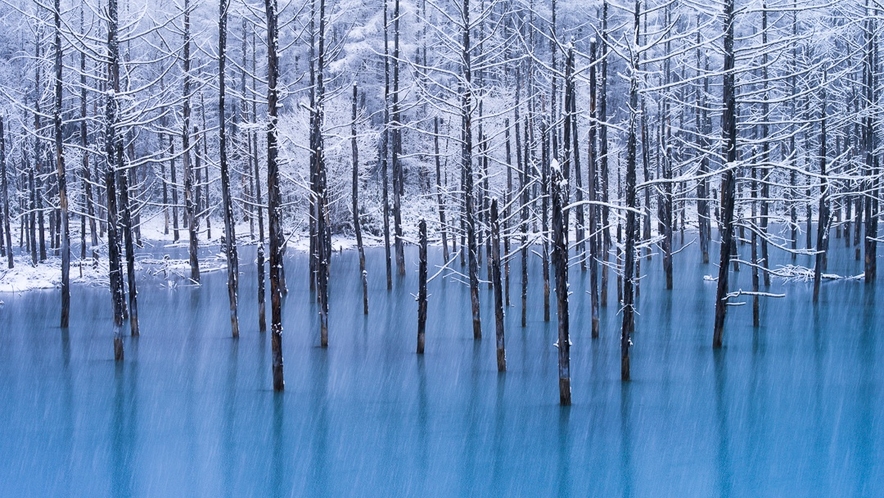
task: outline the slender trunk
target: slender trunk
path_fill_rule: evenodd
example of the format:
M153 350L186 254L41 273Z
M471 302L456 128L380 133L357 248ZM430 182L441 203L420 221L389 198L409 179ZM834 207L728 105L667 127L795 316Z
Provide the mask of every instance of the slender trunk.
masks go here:
M200 275L198 257L198 246L196 217L194 199L194 176L191 161L190 125L191 113L190 99L191 87L191 79L190 72L191 58L190 47L191 43L190 28L190 0L184 0L184 11L183 82L183 107L182 114L183 118L182 135L182 158L184 178L185 220L188 228L189 242L189 257L191 280L197 284L200 280ZM228 236L228 252L229 254L230 241ZM222 113L221 128L224 126ZM223 61L220 66L223 70ZM224 9L222 0L222 10ZM222 147L222 156L224 152Z
M390 73L389 28L387 5L387 0L384 0L383 12L384 16L384 76L385 80L384 95L384 128L382 134L381 159L382 165L382 198L386 273L387 289L392 290L392 262L390 242L389 209L389 186L388 163L390 139L390 81L391 77Z
M271 297L271 336L273 387L275 391L284 391L284 380L282 346L282 322L280 270L282 254L283 235L281 221L281 203L280 194L277 141L278 131L278 93L277 84L279 72L277 51L278 47L277 6L276 0L265 0L265 9L267 21L268 95L267 159L268 167L268 204L270 231L270 275Z
M598 111L596 105L596 42L593 38L590 43L590 124L588 142L587 188L589 225L589 252L591 323L591 338L598 339L600 326L599 313L599 254L601 238L598 233L598 207L596 203L598 201L596 153L596 132L598 120ZM581 200L579 188L577 201Z
M724 324L728 301L728 268L731 256L731 249L734 243L733 234L734 225L733 221L736 190L736 180L734 172L737 156L736 106L734 67L734 27L735 21L734 0L725 0L724 9L724 24L725 28L724 45L723 97L724 113L722 117L722 136L724 144L725 170L722 175L721 194L721 221L722 227L720 251L719 273L715 305L715 316L713 340L713 348L722 348Z
M461 96L461 131L462 135L461 154L461 167L464 180L464 200L465 210L464 214L466 227L468 260L469 269L468 274L470 290L473 331L474 339L481 339L481 326L479 296L476 229L476 219L474 210L472 158L472 85L471 78L472 74L470 32L470 5L469 0L463 0L462 21L462 46L461 61L462 65Z
M358 198L359 174L358 170L359 162L356 127L357 113L357 101L358 91L355 82L353 86L351 125L351 141L352 163L352 208L354 219L354 229L359 256L360 270L360 274L363 286L363 311L366 316L369 312L367 273L361 228Z
M631 379L629 350L631 345L630 336L634 329L634 297L635 245L637 236L636 211L636 114L633 110L630 114L627 142L627 157L625 187L626 217L623 277L623 297L622 301L623 313L621 332L621 379L625 381ZM634 55L631 62L632 74L630 80L630 109L638 109L638 56ZM633 45L638 47L639 35L640 0L635 0Z
M402 226L401 203L401 197L403 189L403 172L400 158L401 150L401 128L399 102L399 58L400 36L399 28L400 12L400 0L394 0L394 11L393 15L394 31L394 38L392 64L393 81L391 119L392 117L392 131L393 201L394 228L395 232L395 250L397 273L402 277L405 273L404 244Z
M529 119L526 115L524 123L524 157L520 174L521 210L521 218L520 222L521 234L521 247L520 252L521 274L521 325L523 328L527 326L527 305L528 283L528 230L529 208L528 170L530 162Z
M417 354L424 354L425 342L425 334L427 315L427 232L425 219L421 218L419 222L419 280L418 303L418 318L417 341Z
M564 224L564 216L565 198L563 190L567 188L561 170L555 165L552 169L552 189L551 194L552 202L553 248L552 258L556 273L556 285L558 332L558 362L560 405L567 406L571 404L570 372L569 304L568 295L568 251L567 230Z
M105 149L107 165L106 177L109 273L114 312L114 355L116 361L122 361L124 354L122 338L123 305L124 299L123 280L118 231L119 223L117 209L116 178L117 169L121 166L123 151L122 137L118 129L121 117L117 97L120 88L119 73L119 43L117 35L118 23L117 0L108 0L108 89L113 91L106 97L105 132Z
M57 177L60 211L61 261L61 309L60 328L67 328L69 324L70 308L70 243L67 189L62 131L62 72L61 21L60 0L54 0L54 7L55 37L54 41L55 53L55 81L54 89L55 103L53 116L54 126L55 159L57 171Z
M227 27L229 0L222 0L219 4L219 34L218 67L219 94L218 98L219 134L219 156L222 192L222 206L224 212L225 237L227 244L227 265L229 308L231 328L233 338L239 337L238 309L238 254L235 229L235 223L230 188L230 177L227 153L226 98L226 88L225 79ZM191 252L196 251L192 242Z
M0 189L0 195L2 195L2 204L4 215L2 222L4 224L7 250L7 263L9 270L14 267L13 249L10 223L11 213L9 207L7 169L6 162L5 137L4 122L2 116L0 116Z
M498 218L498 203L497 198L493 198L490 205L491 229L491 244L492 250L489 264L492 268L492 276L494 299L496 335L497 365L499 372L506 371L506 360L503 292L501 279L500 230L500 222Z
M826 90L827 76L824 68L823 77L820 128L820 198L819 202L814 276L813 303L818 302L822 273L825 267L826 252L828 248L829 216L829 192L827 176L827 133L826 122L827 118L826 105Z
M441 118L434 116L434 156L436 172L437 203L440 222L440 233L442 242L443 256L443 260L447 263L449 259L449 252L447 238L447 228L445 206L442 190L441 169L441 161L439 139L439 125Z

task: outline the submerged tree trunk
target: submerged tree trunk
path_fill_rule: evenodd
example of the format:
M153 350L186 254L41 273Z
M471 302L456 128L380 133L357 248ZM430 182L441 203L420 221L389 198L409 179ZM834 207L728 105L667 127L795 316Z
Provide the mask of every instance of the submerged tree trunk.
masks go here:
M725 169L722 174L721 195L721 222L722 226L718 283L716 292L713 348L721 348L723 343L722 339L727 305L729 267L731 256L731 250L734 243L733 234L734 225L733 221L736 190L736 180L734 172L737 158L736 102L735 93L734 60L734 0L725 0L724 15L725 19L723 89L724 113L722 117L722 135L724 143Z
M552 206L553 246L552 257L556 275L557 316L558 320L558 360L560 404L566 406L571 405L570 371L569 305L568 294L568 252L567 229L564 224L564 215L565 199L563 190L567 187L558 164L554 162L552 168Z
M188 228L189 248L189 260L191 271L191 280L196 283L200 282L200 275L198 257L198 230L196 218L196 208L194 196L194 173L191 158L190 126L191 110L190 102L191 84L190 68L191 64L190 5L189 0L184 0L184 7L183 85L183 106L182 115L183 119L182 134L182 157L184 180L185 220ZM222 129L224 129L223 110L219 122ZM228 249L230 246L230 241L228 237ZM224 4L222 0L221 4L224 11ZM220 66L223 70L223 61ZM223 86L220 91L223 95ZM222 157L224 152L222 147Z
M6 162L5 137L4 122L2 116L0 116L0 183L2 202L3 211L5 215L2 220L5 229L5 233L7 250L7 263L9 270L14 267L13 249L10 224L11 213L9 209L8 186L8 182Z
M481 329L478 274L478 252L476 236L476 219L474 210L472 158L472 92L471 79L472 67L471 63L470 22L470 13L469 0L463 0L462 52L461 57L462 65L461 96L461 131L463 140L461 146L461 165L464 182L464 197L468 260L469 269L468 274L470 288L472 319L474 339L481 339Z
M827 118L826 107L826 73L824 68L823 77L820 127L820 148L819 152L820 160L820 194L817 231L816 249L814 275L813 302L818 302L822 273L825 267L826 252L828 248L829 228L829 192L827 176L827 133L826 122Z
M232 200L230 190L230 177L227 154L227 138L225 110L225 79L227 27L229 0L221 0L219 16L219 49L218 54L219 70L219 99L218 103L219 129L219 155L222 193L222 206L224 210L225 237L227 246L227 267L229 308L232 337L239 337L238 310L238 256Z
M443 260L447 263L449 259L449 252L447 238L447 228L445 208L442 191L441 168L441 161L439 141L439 129L440 117L434 117L434 155L436 174L437 204L440 223L440 231L443 253Z
M61 307L60 328L67 328L69 324L70 308L70 245L68 199L62 131L62 70L61 21L60 0L54 0L54 8L55 38L54 42L55 52L55 81L54 89L55 103L53 117L54 129L55 156L60 210L61 260Z
M424 354L425 344L425 334L427 315L427 232L425 219L421 218L419 222L419 277L418 308L417 350L417 354Z
M624 257L622 302L623 314L621 330L621 379L625 381L630 380L631 375L629 350L631 345L631 335L634 329L634 301L635 297L634 288L635 257L636 253L635 243L637 238L636 208L636 133L638 101L638 55L634 54L631 63L630 91L629 95L631 112L629 119L625 188L626 216ZM640 1L636 0L634 15L634 33L633 43L637 48L639 37Z
M354 229L359 257L360 271L363 290L363 311L366 316L369 312L369 307L367 274L364 249L362 236L358 198L359 175L358 171L359 161L356 127L357 115L357 101L358 91L355 82L353 86L351 125L351 142L352 164L352 208L354 220Z
M105 129L105 149L107 168L105 178L106 182L109 273L114 313L114 356L116 361L122 361L124 356L124 348L122 340L122 331L124 292L119 240L117 231L119 225L117 209L116 180L116 171L121 165L123 153L122 137L118 130L121 116L117 97L120 88L119 71L118 13L117 0L108 0L108 32L108 89L112 90L106 98Z
M403 173L401 161L401 118L399 106L399 48L400 34L399 30L400 12L400 0L394 0L394 11L393 15L394 31L393 58L392 68L393 74L392 107L391 111L392 125L392 154L394 202L393 212L395 237L394 241L397 270L399 276L405 275L404 241L402 227L401 198L403 190Z
M589 219L588 227L589 249L590 288L591 320L591 338L595 339L599 337L600 322L599 317L599 255L601 238L598 232L599 209L597 204L598 198L598 178L596 158L596 133L598 118L596 103L596 67L595 63L596 51L596 42L594 38L590 43L590 125L588 141L587 190L587 196L589 203L588 215ZM579 194L577 200L580 200Z
M281 265L283 237L281 222L281 201L280 194L277 141L278 129L278 94L277 83L279 74L278 54L277 0L265 0L265 10L267 23L268 89L268 126L267 130L268 196L270 251L271 317L271 336L273 388L277 392L284 390L284 380L282 346L282 322L280 269Z
M502 280L501 276L500 233L500 223L498 217L498 203L497 198L493 198L490 205L491 237L491 261L488 262L492 269L492 279L494 298L496 333L497 367L499 372L506 371L506 361L503 298Z

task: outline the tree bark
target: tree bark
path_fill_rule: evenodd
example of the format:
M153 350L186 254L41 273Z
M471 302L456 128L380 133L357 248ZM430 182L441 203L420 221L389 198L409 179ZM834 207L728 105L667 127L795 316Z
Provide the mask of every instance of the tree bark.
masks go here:
M363 242L360 219L360 215L358 199L359 175L358 171L359 161L356 127L357 115L357 103L358 91L355 82L353 88L351 122L351 141L352 163L352 205L354 229L359 257L360 271L363 290L363 311L364 315L368 315L369 311L369 305L367 275Z
M61 21L60 0L54 0L54 6L53 11L55 27L55 37L54 41L55 55L55 79L54 91L55 103L53 117L54 129L55 156L60 210L61 260L61 307L60 328L67 328L69 324L70 308L70 245L68 201L62 131L62 72Z
M494 298L496 334L497 365L499 373L506 371L506 361L503 294L501 273L500 236L500 222L498 216L498 203L497 198L493 198L490 205L491 229L491 259L489 263L492 269L492 279Z
M737 154L736 105L734 67L734 0L724 0L724 24L725 28L724 43L723 97L724 111L722 118L722 137L724 144L723 154L726 159L725 169L722 175L721 192L721 222L722 226L718 283L716 295L713 348L722 348L724 324L727 308L728 279L732 245L734 244L733 233L733 223L736 188L736 181L734 170L736 166Z
M424 354L425 344L425 335L427 315L427 277L428 273L427 266L427 231L425 219L421 218L419 222L419 281L418 304L417 352L417 354Z
M555 162L552 168L552 207L553 243L552 259L556 274L556 285L558 332L558 360L560 403L563 406L571 405L570 371L569 305L568 294L568 252L567 229L564 224L564 217L565 197L563 191L566 187L562 173Z
M219 73L219 99L218 103L219 129L219 151L222 197L222 206L224 213L225 236L227 244L227 266L229 309L232 337L239 338L238 307L238 256L232 200L230 190L230 177L227 153L226 98L225 70L226 64L227 22L229 5L229 0L220 0L219 5L219 49L218 53ZM191 252L196 251L192 243Z
M277 50L278 52L277 0L265 0L265 10L267 23L268 93L267 161L268 165L268 204L270 231L271 334L273 389L278 392L284 390L284 380L282 346L282 323L280 270L282 255L283 236L281 222L281 206L279 178L277 141L278 131L278 93L277 84L279 73Z
M194 198L194 174L191 159L190 127L191 111L190 99L191 85L190 67L191 65L190 4L189 0L184 0L184 7L183 86L183 105L182 114L183 118L182 135L182 158L184 178L185 220L188 228L189 242L189 260L191 272L191 280L197 284L200 280L200 275L198 257L198 228L196 220L196 208ZM223 130L224 125L222 112L220 123ZM228 236L228 249L231 244ZM221 152L223 157L224 152L222 147ZM220 67L223 69L223 62Z

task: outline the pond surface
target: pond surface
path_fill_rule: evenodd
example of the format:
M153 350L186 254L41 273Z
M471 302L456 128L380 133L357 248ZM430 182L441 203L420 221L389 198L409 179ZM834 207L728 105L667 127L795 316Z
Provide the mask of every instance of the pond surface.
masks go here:
M416 356L416 250L408 248L408 274L386 291L382 248L368 250L371 315L363 317L356 251L337 252L333 258L329 349L319 349L317 308L307 288L306 256L290 253L287 265L290 291L284 302L285 393L272 393L269 335L256 331L254 248L243 248L239 340L230 338L225 271L206 274L202 286L170 288L159 276L140 280L141 338L125 338L125 362L113 362L110 294L105 287L74 286L70 331L58 329L58 290L0 295L0 433L0 496L879 496L884 495L884 376L878 360L884 357L882 286L847 280L825 282L819 305L811 304L811 284L775 281L770 290L788 297L762 300L762 327L751 327L751 305L729 308L724 350L711 350L714 284L702 275L717 273L715 265L699 265L696 244L675 256L675 289L664 291L660 256L643 261L631 383L619 380L619 322L613 277L610 288L611 304L601 312L602 338L589 338L588 274L572 267L572 408L558 406L555 311L551 323L543 322L538 259L531 259L529 326L520 328L518 259L513 263L512 305L506 313L508 373L497 373L490 291L482 285L484 340L473 341L467 287L453 278L431 281L425 357ZM863 270L838 238L828 272L854 276ZM750 290L750 270L742 268L731 287ZM441 264L440 249L431 249L431 267Z

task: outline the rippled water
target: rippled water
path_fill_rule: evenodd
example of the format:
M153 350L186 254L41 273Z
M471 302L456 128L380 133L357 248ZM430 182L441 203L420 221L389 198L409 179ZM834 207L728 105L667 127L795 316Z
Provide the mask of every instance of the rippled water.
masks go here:
M675 290L663 291L660 256L643 262L631 383L619 381L619 321L612 278L612 305L602 311L602 338L589 339L588 275L572 267L572 384L574 407L559 407L554 322L543 323L537 260L532 260L529 327L519 327L518 272L513 268L513 305L506 316L508 373L496 372L490 290L482 285L484 340L472 339L467 287L453 279L431 281L426 356L416 356L416 251L408 251L408 275L386 292L382 249L368 250L371 315L363 318L356 252L335 253L333 262L329 349L319 349L317 308L307 289L306 257L292 254L288 264L290 293L284 302L285 393L271 392L269 335L257 332L253 251L245 250L241 295L242 337L230 338L224 271L205 275L202 287L167 288L159 277L140 281L141 338L126 338L126 360L120 365L113 362L110 298L106 288L75 286L70 331L58 329L57 290L0 295L0 424L0 496L621 496L809 496L872 496L884 494L884 411L881 367L884 321L879 302L884 289L854 281L825 282L819 305L812 306L810 284L774 282L771 292L786 292L787 298L763 300L761 328L751 328L751 306L730 308L723 351L711 351L714 284L702 276L716 273L715 266L698 264L695 244L676 256ZM828 271L845 275L860 274L861 267L835 238ZM750 272L743 268L735 285L749 290ZM440 250L431 251L431 266L440 264Z

